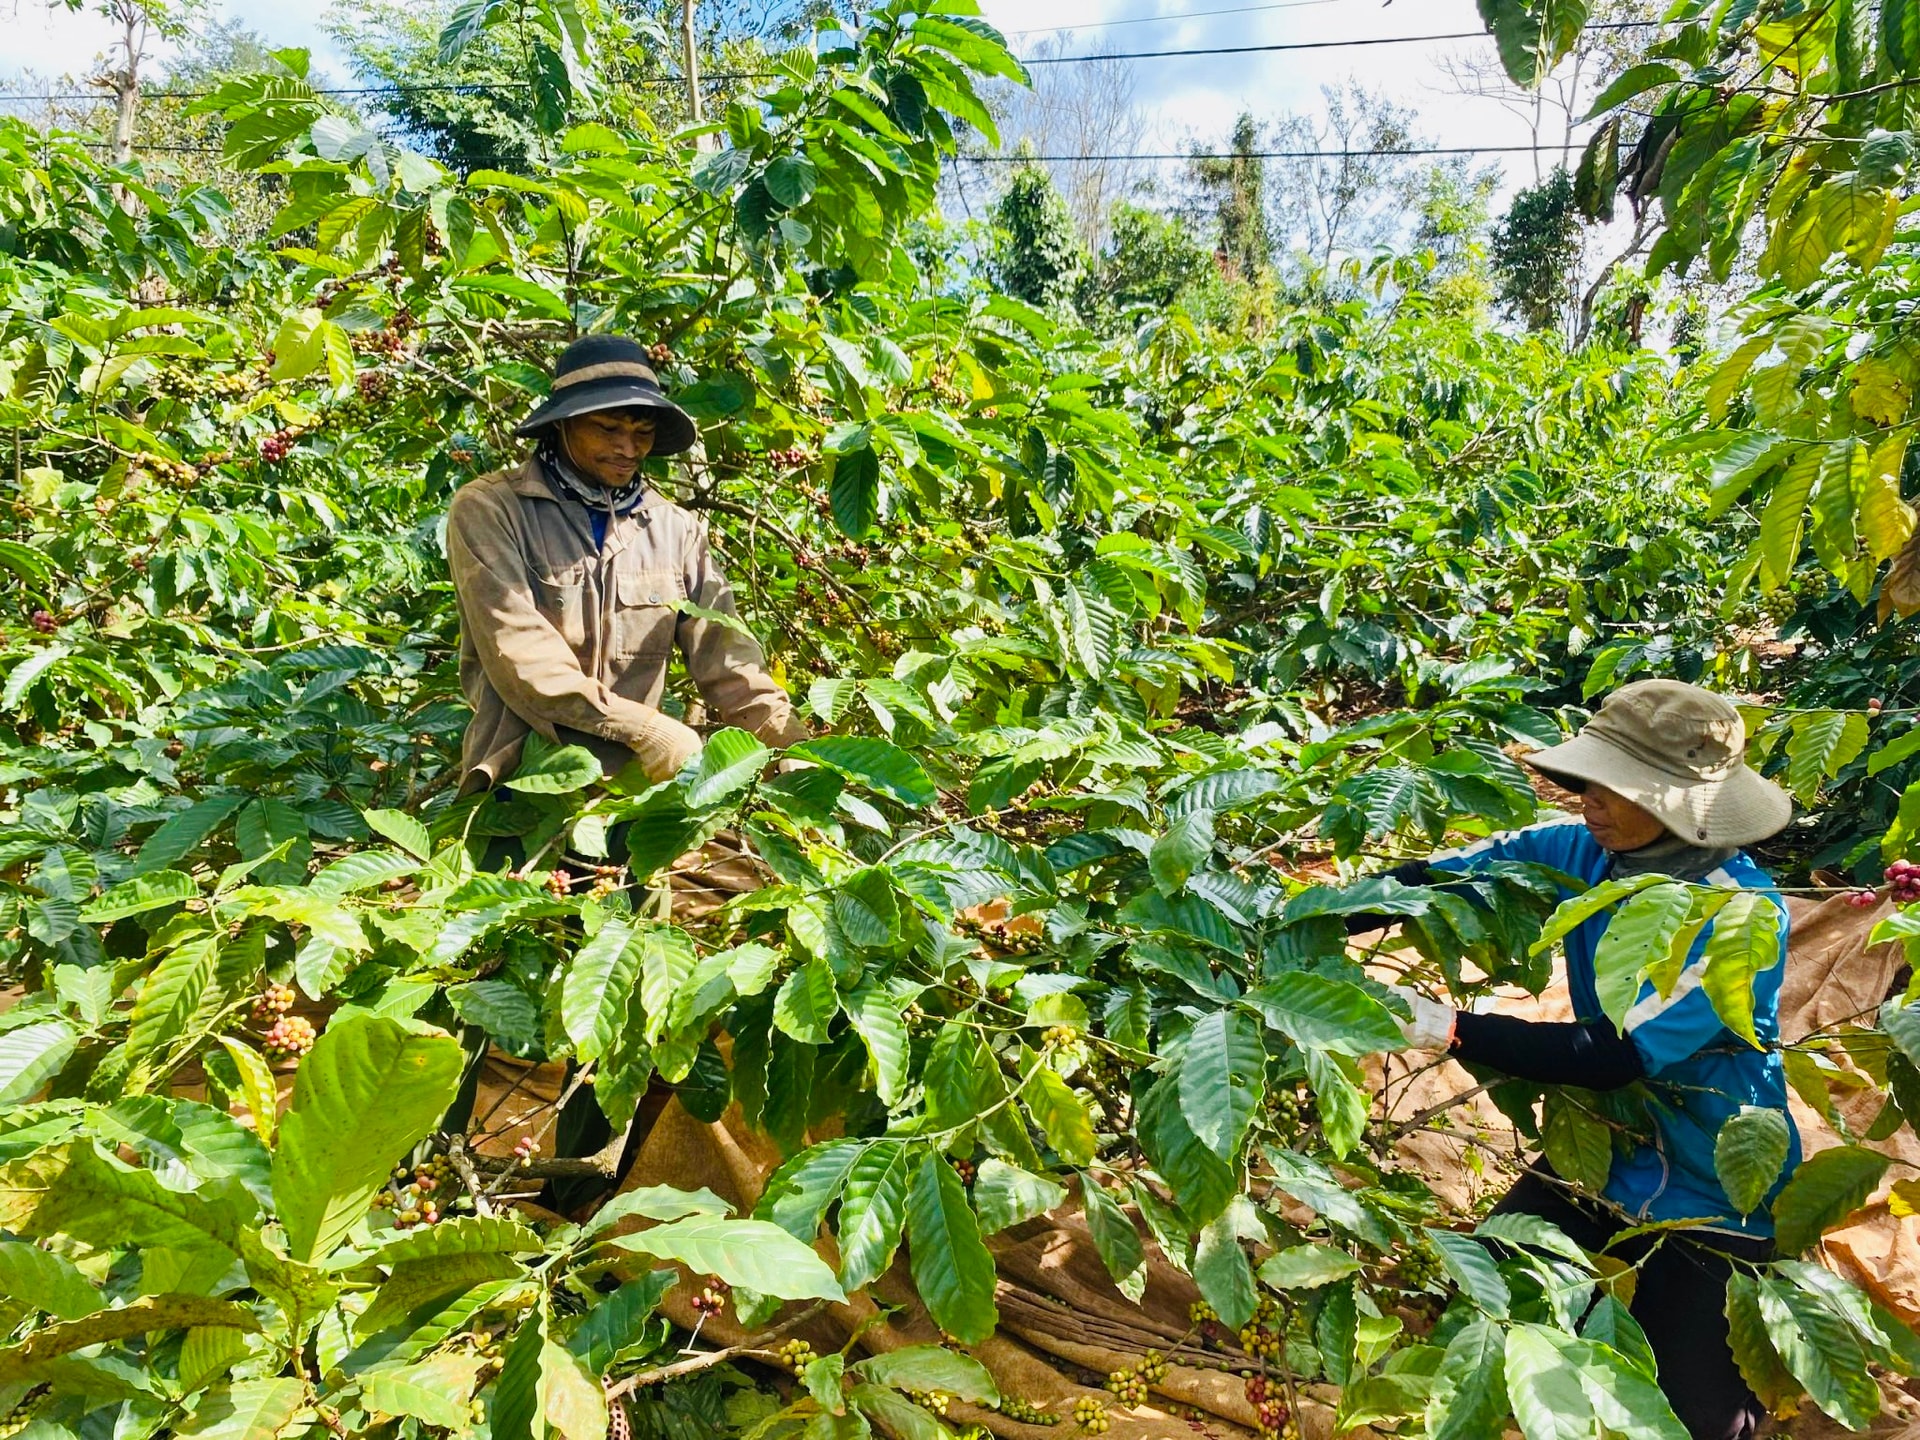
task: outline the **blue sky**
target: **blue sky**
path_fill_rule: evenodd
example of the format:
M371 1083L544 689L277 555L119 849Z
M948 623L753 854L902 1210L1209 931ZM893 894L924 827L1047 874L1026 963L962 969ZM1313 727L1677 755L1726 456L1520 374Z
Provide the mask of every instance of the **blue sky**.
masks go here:
M1421 111L1424 134L1441 145L1517 144L1529 139L1520 122L1496 103L1449 94L1437 63L1443 56L1492 51L1488 41L1470 41L1283 53L1232 55L1136 62L1137 95L1149 113L1148 148L1179 151L1190 137L1221 138L1243 108L1265 117L1287 109L1316 111L1322 85L1357 76ZM1481 29L1472 0L1155 0L982 0L986 15L1008 32L1016 53L1070 28L1074 47L1109 44L1125 50L1153 50L1412 35ZM90 8L76 14L38 0L16 0L0 75L25 69L47 77L86 75L113 40L112 27ZM306 46L314 51L316 66L340 75L344 69L321 27L329 0L214 0L217 13L239 19L277 45ZM1511 172L1533 169L1526 157L1507 157Z

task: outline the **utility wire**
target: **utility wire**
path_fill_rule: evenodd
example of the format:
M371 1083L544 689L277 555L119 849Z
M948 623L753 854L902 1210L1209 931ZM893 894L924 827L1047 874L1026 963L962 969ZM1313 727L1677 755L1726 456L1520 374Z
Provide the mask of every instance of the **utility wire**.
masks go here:
M956 160L979 164L1066 163L1083 162L1221 160L1244 159L1349 159L1388 157L1454 156L1486 154L1546 153L1579 148L1575 145L1496 145L1383 149L1251 151L1072 155L961 155Z
M322 95L357 96L439 92L485 92L529 89L532 82L447 82L358 87L315 87L313 93ZM45 102L67 100L112 101L111 91L75 91L22 95L0 95L0 103ZM701 75L701 83L775 78L774 72L714 72ZM142 99L149 101L207 98L220 92L205 90L189 91L146 91ZM630 79L622 82L634 85L685 85L681 76L658 76Z
M1005 33L1020 36L1108 28L1149 23L1175 22L1217 16L1296 9L1338 3L1342 0L1278 0L1278 3L1260 4L1086 23L1081 25L1062 25L1013 30Z
M1361 38L1025 58L1018 62L1026 66L1304 51L1457 41L1490 38L1485 30ZM448 82L365 87L316 88L314 93L336 95L372 95L443 91L485 91L529 88L531 82ZM47 101L62 99L104 99L103 92L76 91L26 96L0 96L0 100ZM1658 28L1665 22L1651 21L1595 22L1581 27L1584 32ZM702 80L735 81L778 78L778 72L729 72L706 75ZM204 98L217 92L191 91L187 92L154 92L153 99ZM645 77L628 83L641 85L684 84L683 76ZM1318 3L1322 0L1291 0L1291 4ZM1239 11L1224 10L1204 13L1229 14ZM1284 8L1259 6L1246 9Z
M1209 47L1032 58L1019 61L1025 66L1085 63L1099 61L1156 59L1321 50L1491 38L1485 30L1429 34ZM1657 28L1664 22L1650 21L1596 22L1582 27L1583 32Z

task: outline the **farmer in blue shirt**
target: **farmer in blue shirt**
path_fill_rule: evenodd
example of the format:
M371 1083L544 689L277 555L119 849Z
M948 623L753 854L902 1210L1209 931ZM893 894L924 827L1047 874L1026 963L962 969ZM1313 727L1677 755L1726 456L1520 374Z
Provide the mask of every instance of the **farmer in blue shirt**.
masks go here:
M1536 862L1562 871L1585 886L1646 874L1759 892L1758 920L1777 931L1775 959L1753 977L1755 1048L1724 1025L1703 986L1711 921L1694 940L1685 966L1665 996L1646 981L1626 1015L1624 1033L1605 1017L1595 990L1595 954L1614 911L1601 911L1563 940L1575 1021L1557 1024L1462 1011L1407 989L1410 1042L1522 1080L1628 1093L1635 1122L1616 1150L1602 1197L1582 1196L1538 1161L1496 1208L1542 1216L1593 1251L1630 1226L1656 1221L1692 1221L1684 1231L1636 1237L1611 1252L1641 1269L1631 1308L1654 1352L1663 1389L1694 1440L1741 1440L1756 1433L1765 1413L1733 1363L1724 1308L1732 1260L1761 1261L1772 1257L1770 1197L1745 1215L1730 1202L1714 1171L1714 1145L1721 1125L1747 1105L1787 1111L1787 1089L1778 1046L1778 998L1787 950L1788 916L1767 875L1739 848L1777 833L1790 820L1791 799L1744 764L1745 732L1739 711L1722 697L1678 681L1656 680L1631 684L1610 695L1577 738L1527 757L1528 764L1580 795L1582 816L1510 833L1393 872L1401 880L1429 885L1496 861ZM1775 1190L1800 1158L1797 1136Z

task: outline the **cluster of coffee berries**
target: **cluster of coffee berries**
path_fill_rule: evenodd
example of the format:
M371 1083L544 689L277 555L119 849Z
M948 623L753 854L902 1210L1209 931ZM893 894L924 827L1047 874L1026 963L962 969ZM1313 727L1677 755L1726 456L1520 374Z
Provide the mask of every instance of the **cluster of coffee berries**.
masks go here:
M691 1302L693 1310L702 1317L716 1315L724 1310L731 1288L725 1281L716 1277L711 1279Z
M443 1218L443 1208L434 1194L452 1170L444 1159L437 1157L412 1170L403 1165L395 1168L391 1177L398 1189L388 1188L377 1194L372 1202L375 1210L393 1210L395 1227L403 1230L422 1225L435 1225Z
M573 878L564 868L555 868L546 878L545 885L550 894L556 899L564 900L569 896Z
M1073 1418L1087 1433L1096 1435L1105 1433L1111 1426L1104 1403L1094 1396L1082 1396L1075 1401L1072 1412Z
M515 1142L513 1149L513 1157L519 1165L528 1163L539 1154L541 1148L537 1140L532 1135L524 1135Z
M253 1024L267 1026L291 1012L296 998L295 991L289 986L282 984L270 984L256 999L251 1011Z
M438 1202L430 1198L422 1198L408 1204L403 1199L395 1214L395 1227L404 1230L421 1225L431 1226L438 1223L442 1217Z
M1013 919L986 919L963 912L955 915L952 925L957 932L978 938L998 953L1015 955L1033 953L1041 948L1042 936L1032 922L1024 917L1018 917L1022 922L1016 930Z
M204 398L226 399L239 398L267 383L269 365L263 361L250 370L208 371L191 367L170 368L156 377L152 387L158 393L181 400Z
M1116 1397L1121 1405L1130 1407L1144 1404L1148 1397L1148 1381L1131 1368L1122 1368L1109 1373L1104 1388Z
M272 1061L298 1060L311 1050L315 1039L315 1030L309 1021L299 1016L286 1016L275 1021L263 1037L262 1048L266 1058Z
M950 367L942 366L935 369L928 378L927 386L936 399L948 405L959 407L969 404L970 396L957 385Z
M1237 1337L1242 1349L1251 1355L1265 1359L1279 1358L1284 1348L1284 1339L1276 1330L1257 1322L1251 1322L1238 1330Z
M1271 1122L1278 1131L1294 1135L1312 1123L1315 1116L1315 1099L1310 1090L1301 1085L1283 1085L1275 1087L1266 1094L1265 1107Z
M652 364L656 367L663 367L673 362L674 355L671 348L666 342L658 342L648 347L647 353Z
M789 447L768 452L765 458L774 468L785 470L799 469L811 463L814 458L811 453L804 449L796 447Z
M1196 1300L1189 1305L1189 1321L1194 1327L1218 1322L1219 1318L1217 1311L1205 1300Z
M1048 1028L1042 1035L1042 1042L1044 1046L1067 1047L1079 1043L1080 1035L1076 1028L1066 1025L1055 1025Z
M1891 887L1891 897L1895 904L1909 904L1920 900L1920 867L1905 859L1894 860L1886 869L1885 877Z
M477 1426L482 1424L486 1421L487 1413L485 1401L478 1397L474 1397L470 1402L467 1408L468 1417L471 1424Z
M810 1343L803 1339L795 1338L787 1341L780 1347L777 1353L780 1362L796 1374L800 1372L817 1357Z
M409 348L409 334L415 326L411 315L404 311L395 315L387 327L380 330L366 330L353 333L350 337L351 348L358 353L391 356L399 356Z
M934 1414L943 1418L947 1415L950 1402L952 1397L945 1392L939 1391L918 1391L909 1389L904 1392L911 1401Z
M395 1179L404 1181L410 1178L413 1188L421 1194L434 1194L444 1185L451 1185L455 1177L455 1171L451 1161L444 1155L436 1154L419 1163L410 1173L403 1167L396 1167Z
M621 878L624 872L624 866L617 865L597 865L592 868L595 878L588 892L590 898L597 901L605 899L621 889Z
M158 482L170 483L177 488L186 488L197 482L201 475L200 469L192 464L145 452L135 454L129 465L128 480L130 485L148 476ZM219 463L210 456L209 463Z
M298 434L290 429L283 428L261 439L257 448L261 459L271 464L276 464L285 459L293 449Z
M974 1182L977 1172L976 1167L970 1159L962 1158L954 1158L951 1162L955 1172L964 1186L971 1186Z
M58 628L59 622L57 617L51 612L43 608L37 608L31 614L29 623L36 632L43 634L51 634Z
M1139 1376L1149 1384L1159 1384L1166 1378L1168 1366L1164 1356L1159 1351L1150 1349L1143 1354L1136 1368Z
M1035 1406L1021 1396L1003 1394L995 1409L1001 1414L1019 1423L1049 1427L1057 1425L1060 1419L1058 1415Z
M1297 1440L1298 1431L1288 1406L1270 1386L1266 1376L1258 1374L1248 1374L1244 1376L1246 1399L1255 1408L1257 1427L1263 1440Z
M40 1400L47 1394L48 1386L41 1384L26 1387L16 1402L0 1416L0 1440L25 1432L33 1422Z
M1871 908L1877 904L1879 900L1877 892L1871 889L1862 889L1851 890L1843 897L1849 906L1860 909Z
M1402 1252L1396 1259L1395 1272L1400 1286L1407 1290L1425 1290L1438 1284L1444 1276L1444 1270L1436 1253L1425 1244Z

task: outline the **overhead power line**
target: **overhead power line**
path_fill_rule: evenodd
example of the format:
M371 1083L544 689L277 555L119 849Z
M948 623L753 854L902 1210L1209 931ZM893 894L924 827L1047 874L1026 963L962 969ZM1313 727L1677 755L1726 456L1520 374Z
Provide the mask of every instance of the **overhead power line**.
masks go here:
M1105 53L1021 59L1025 66L1085 63L1100 61L1160 59L1243 54L1323 50L1405 44L1443 42L1490 38L1485 30L1426 34L1191 48L1149 51ZM1582 27L1583 32L1657 28L1664 22L1652 21L1622 21L1618 22L1599 22Z
M339 96L374 96L415 93L478 93L531 88L530 82L446 82L357 87L314 87L313 94ZM112 101L111 91L100 89L20 95L0 95L0 103L48 102L70 100ZM701 75L701 83L753 80L775 78L774 72L714 72ZM209 90L177 91L147 91L142 98L149 101L207 98L219 92ZM670 75L638 78L622 82L637 85L685 85L684 77Z
M1484 30L1370 37L1128 52L1032 57L1019 60L1025 66L1292 52L1458 41L1489 38ZM448 82L359 87L316 87L313 93L331 95L378 95L435 92L481 92L530 88L530 82ZM101 91L73 91L21 96L0 96L0 102L19 102L109 98ZM1658 28L1665 22L1653 21L1596 22L1582 27L1583 33ZM704 75L702 81L724 82L779 78L778 72L723 72ZM1245 7L1234 10L1197 12L1193 15L1243 13L1250 10L1288 8L1324 0L1289 0L1288 4ZM204 99L217 91L153 92L152 99ZM655 76L630 81L638 85L683 85L683 76Z
M1150 23L1166 23L1220 16L1305 8L1337 3L1342 0L1276 0L1278 2L1104 21L1088 22L1084 24L1037 27L1008 31L1007 34L1021 36L1107 28Z
M982 164L1075 163L1134 161L1185 161L1197 159L1352 159L1382 157L1418 157L1561 152L1579 147L1574 145L1495 145L1385 149L1238 151L1193 151L1181 153L1013 155L963 155L954 158L964 162Z

